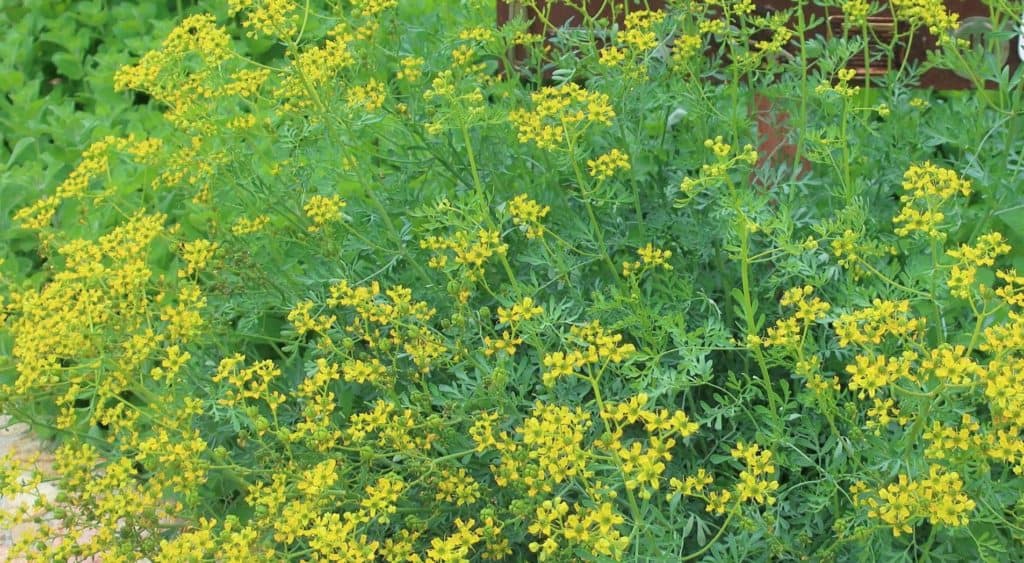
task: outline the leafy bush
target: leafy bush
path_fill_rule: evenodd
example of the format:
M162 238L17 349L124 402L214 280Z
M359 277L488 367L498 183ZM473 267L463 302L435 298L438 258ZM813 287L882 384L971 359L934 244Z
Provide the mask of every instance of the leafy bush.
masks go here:
M105 560L307 559L417 561L484 559L1018 559L1024 441L1019 374L1024 370L1020 248L1024 231L1019 207L1021 75L981 74L999 84L993 93L931 95L911 89L923 68L895 68L880 86L857 88L845 63L863 48L858 31L828 42L785 27L788 18L754 18L750 2L675 3L667 13L633 11L620 28L592 19L560 32L551 50L518 20L496 29L490 3L472 2L447 12L426 3L368 0L317 7L284 0L232 1L217 13L188 16L153 50L118 71L112 84L127 97L144 92L164 115L159 135L111 135L93 144L59 187L14 210L13 221L35 237L40 273L3 265L3 409L59 434L60 499L35 508L64 520L63 538L27 538L19 547L27 557L48 560L98 554ZM767 97L793 124L792 156L759 155L754 95ZM896 3L899 16L944 38L955 23L931 2ZM944 40L932 62L964 70L977 52ZM525 47L532 73L511 75L513 46ZM4 478L6 495L39 485ZM806 39L796 57L781 54L792 38Z
M158 135L169 128L158 111L145 105L144 95L128 96L114 91L112 78L115 71L143 53L157 46L161 37L174 27L184 6L157 2L107 1L51 1L7 2L0 10L0 26L7 30L0 42L0 122L0 252L11 255L8 266L24 274L35 267L34 236L13 226L9 218L15 211L51 191L75 166L83 150L99 138L128 131Z

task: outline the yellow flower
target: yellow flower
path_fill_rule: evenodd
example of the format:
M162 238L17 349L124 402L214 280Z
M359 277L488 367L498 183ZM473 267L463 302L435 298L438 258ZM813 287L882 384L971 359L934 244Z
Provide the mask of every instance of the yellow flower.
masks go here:
M435 495L435 500L453 503L457 506L462 506L475 503L480 499L481 491L481 485L469 475L464 468L459 467L457 471L443 470L437 484L437 491Z
M674 268L667 262L672 255L672 251L659 249L655 248L651 242L636 251L640 259L639 261L627 261L623 263L623 277L629 277L639 272L643 272L660 266L663 270L671 270Z
M878 498L868 498L866 502L869 508L868 516L891 526L894 537L906 533L913 533L915 527L926 517L933 525L941 524L953 527L965 526L969 521L969 514L975 507L975 503L962 490L964 483L958 472L949 472L939 465L931 465L927 479L911 480L907 474L899 475L897 481L879 490L877 494Z
M367 84L350 88L347 94L347 104L349 108L361 108L367 112L373 112L382 108L386 99L386 85L375 79L371 79Z
M185 242L182 246L182 255L187 264L186 268L178 271L179 277L185 277L194 275L204 268L208 262L219 248L219 244L208 240L200 239L193 241Z
M727 489L722 489L724 490L711 492L707 494L706 512L722 515L728 510L728 505L732 498L732 493Z
M600 50L599 55L599 61L601 65L609 67L617 67L626 57L626 52L619 48L614 46L609 46Z
M348 204L337 195L331 196L314 195L308 201L304 207L305 214L309 217L313 224L308 227L308 232L316 232L326 225L340 218L341 210Z
M510 308L499 307L497 311L498 317L498 322L502 324L515 324L519 322L529 320L543 313L543 308L535 304L532 297L527 296L515 304Z
M531 200L526 194L520 194L508 202L508 211L512 218L514 224L526 232L526 236L529 240L543 236L544 230L541 220L545 218L550 211L550 206L542 206L535 201Z
M893 218L893 223L899 225L894 232L899 236L908 236L916 232L924 233L927 237L938 240L945 240L945 234L938 229L946 217L939 208L958 193L964 197L971 194L971 181L959 177L955 171L933 165L929 161L919 165L913 165L905 172L902 186L906 194L900 197L903 206L898 215Z
M610 125L615 113L611 106L609 95L602 93L588 91L572 81L555 87L546 87L532 94L533 110L518 109L509 113L509 119L518 131L518 138L521 143L533 143L543 150L565 150L567 142L574 142L576 137L592 124Z
M692 57L700 52L703 45L703 40L699 35L691 34L682 34L675 39L672 52L672 61L674 65L679 66L683 65L689 61Z
M397 72L396 77L400 80L411 82L417 81L422 75L422 67L425 62L422 57L414 56L409 56L401 59L400 63L401 69Z

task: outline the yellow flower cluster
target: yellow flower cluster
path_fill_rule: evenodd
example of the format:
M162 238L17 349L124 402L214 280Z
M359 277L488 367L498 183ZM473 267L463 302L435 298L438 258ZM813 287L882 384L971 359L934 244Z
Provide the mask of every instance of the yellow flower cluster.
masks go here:
M352 2L354 11L359 15L366 18L372 18L388 10L395 9L398 5L398 0L357 0Z
M588 171L591 176L601 181L606 180L611 177L619 170L627 171L631 168L628 154L616 148L600 156L596 159L587 160Z
M274 37L286 42L297 32L300 16L298 12L298 6L294 0L228 0L229 8L229 15L233 16L243 11L247 12L242 26L249 29L247 36L253 38L264 36Z
M830 248L832 253L836 258L839 265L851 271L855 280L859 280L868 270L860 262L866 263L866 259L883 256L887 251L878 242L871 240L866 240L863 233L847 228L839 237L831 241Z
M702 495L704 491L714 483L714 477L703 468L699 468L693 475L688 475L683 481L673 476L668 483L673 491L667 494L666 499L670 501L676 493L685 496L693 496Z
M296 332L301 335L311 332L319 334L323 334L330 330L338 318L333 315L314 315L310 313L315 305L313 301L309 300L305 300L296 304L289 313L287 319L295 328Z
M675 67L685 66L693 57L701 52L703 45L703 40L700 35L694 34L681 34L675 38L672 50L672 62Z
M457 518L454 523L456 528L456 532L446 538L432 538L430 547L427 552L425 562L430 563L444 563L464 561L468 561L470 552L476 544L482 540L482 532L478 529L474 529L476 524L475 520L471 519L467 521ZM408 560L417 560L415 557Z
M224 28L217 26L215 16L208 14L197 14L186 18L171 32L158 49L146 53L137 64L123 67L114 76L115 91L134 90L143 90L166 106L165 117L179 128L211 133L217 128L209 119L208 102L229 94L225 89L214 86L221 66L232 54L230 36Z
M232 234L236 236L243 236L261 231L265 227L269 224L270 220L269 216L265 215L259 215L252 218L244 217L238 218L231 227Z
M876 436L880 436L883 429L889 426L892 422L896 422L901 426L907 425L909 417L901 415L900 409L892 398L881 399L877 397L873 399L873 404L865 413L867 417L867 421L866 425L869 430L873 430Z
M978 348L983 351L997 354L1004 351L1024 349L1024 314L1010 310L1007 322L995 324L984 329L983 333L984 337Z
M186 263L186 268L178 271L178 277L184 277L193 276L205 268L207 264L219 248L220 244L204 239L193 240L182 244L182 256Z
M125 408L116 399L137 384L147 362L167 362L166 370L179 369L187 359L184 347L202 324L201 312L206 303L200 289L190 281L155 277L148 264L150 253L158 247L152 243L165 233L163 214L147 215L138 213L96 240L74 239L43 255L62 262L62 267L54 270L40 286L29 284L8 293L9 301L4 304L5 332L10 338L9 355L16 365L13 380L0 386L0 393L7 398L31 397L42 389L55 396L55 406L61 413L60 426L72 423L77 415L86 415L95 423L106 419L116 434L122 423L131 425L118 414ZM95 392L95 405L86 410L75 405L80 393L87 388ZM174 299L177 292L176 305L161 305L166 299Z
M610 125L615 114L607 94L588 91L572 81L555 87L545 87L532 94L533 110L519 109L509 112L509 120L516 127L520 143L535 143L540 149L554 151L563 149L576 141L576 137L592 124Z
M709 150L715 158L715 162L702 165L700 175L696 178L687 176L683 178L680 184L680 189L686 197L680 204L685 203L697 195L699 188L726 181L728 172L740 164L755 165L758 159L758 154L752 145L748 144L743 146L742 151L733 154L733 147L724 141L724 137L718 135L713 139L706 139L703 144Z
M984 435L984 453L993 460L1013 464L1013 473L1019 476L1024 474L1024 441L1021 436L1021 427L1015 424L1007 429L998 429Z
M60 493L59 501L39 494L32 506L24 507L26 521L44 521L68 511L68 507L89 507L66 520L62 526L45 525L28 527L10 554L21 553L28 557L20 560L47 561L83 559L92 554L103 554L104 559L130 560L131 550L113 548L118 532L125 529L124 522L143 529L156 529L162 522L174 522L175 503L166 502L165 493L170 490L162 480L163 475L144 476L145 467L130 456L108 461L102 460L96 448L88 444L65 444L55 451L55 471L67 485Z
M424 302L413 301L411 290L402 286L396 286L383 292L378 282L372 282L370 286L352 287L344 280L329 287L330 296L326 301L327 307L346 307L355 311L355 316L344 328L345 332L364 343L372 353L392 356L395 350L402 350L412 362L418 373L427 373L435 363L445 355L448 350L440 336L429 324L436 311ZM379 370L371 370L375 375L366 377L366 381L389 384L391 379L381 376ZM342 346L348 349L352 347L352 342L344 342ZM331 343L325 346L332 349L337 344ZM396 367L393 372L401 371Z
M536 305L532 297L526 296L510 308L499 307L497 310L498 322L504 324L514 325L520 322L532 319L543 313L543 308L538 305Z
M394 378L389 374L387 368L377 358L373 358L369 361L357 360L349 360L342 367L342 374L345 380L350 382L362 384L367 383L384 388L388 388L392 386L394 382Z
M893 223L899 225L894 232L899 236L905 237L917 232L925 234L929 239L944 240L946 235L938 229L945 217L940 208L957 193L965 197L971 194L971 181L959 177L955 171L934 165L929 162L911 166L904 174L902 186L906 193L899 200L904 204L897 216L893 218Z
M720 159L724 159L728 156L732 149L731 145L724 142L724 138L722 136L718 136L713 139L706 139L704 142L704 146L712 151L713 154Z
M484 354L489 357L503 351L506 355L511 356L515 355L518 346L522 344L523 338L516 336L515 329L503 331L499 338L492 338L486 335L483 340L485 345Z
M624 518L616 512L612 504L605 502L594 508L585 508L575 503L571 511L568 504L559 496L541 503L535 510L534 518L528 528L529 533L539 537L541 541L534 541L529 544L530 551L537 553L539 561L546 561L555 557L560 551L579 546L594 556L620 560L629 543L629 537L621 534L615 527L624 522Z
M154 380L158 380L172 381L186 363L191 357L190 353L181 349L178 345L173 345L165 348L165 356L161 361L160 365L150 370L150 375Z
M990 362L983 377L986 397L993 412L993 418L1002 420L1020 426L1024 427L1024 358L1010 356L1004 359L996 359ZM1019 315L1015 315L1014 324L1009 330L1020 331L1024 326L1024 320ZM1017 339L1021 338L1021 332L1017 332ZM992 350L1006 350L1003 348L992 348ZM1023 349L1019 344L1016 350Z
M632 10L627 14L624 22L627 29L646 30L663 21L666 15L664 11L641 10Z
M395 513L397 509L396 504L405 487L405 483L399 478L385 476L380 478L373 484L369 485L364 489L367 495L360 503L360 507L364 513L364 518L368 520L375 520L381 524L389 523L389 515Z
M580 346L568 352L555 352L545 355L542 361L544 368L543 381L546 386L552 386L558 378L572 375L585 367L589 368L587 377L593 377L590 366L600 364L601 371L609 363L623 363L637 350L631 343L622 343L622 335L610 333L600 325L598 320L582 326L573 326L570 330L571 335L579 341Z
M134 156L143 157L152 151L154 147L145 141L137 143L134 136L123 138L111 136L107 136L89 146L83 153L81 162L57 188L56 195L62 199L69 199L83 196L88 189L91 180L109 172L109 161L110 151L126 150Z
M545 218L550 211L550 206L543 206L528 197L527 194L521 194L509 201L507 209L512 218L514 224L522 230L524 230L528 239L533 239L542 237L544 233L544 227L540 221Z
M1010 307L1024 308L1024 276L1020 276L1015 269L1007 269L1005 270L998 270L995 275L998 279L1002 280L1004 284L995 290L995 295Z
M304 47L300 52L288 52L291 63L291 72L287 73L272 93L273 97L283 102L282 111L291 113L322 105L324 100L320 93L322 88L332 83L339 73L355 64L356 56L349 44L356 40L356 31L349 29L343 22L330 31L329 37L322 46L312 45Z
M980 451L987 438L980 433L981 425L969 415L965 413L961 418L961 426L957 428L944 424L940 421L933 421L932 425L922 436L928 443L924 453L927 459L946 459L954 456L957 451Z
M341 211L347 204L339 195L325 196L317 194L310 197L303 208L307 217L311 220L312 224L306 229L310 232L317 232L325 226L340 219Z
M740 502L751 500L758 504L773 505L776 501L773 494L779 487L778 481L769 477L776 472L772 452L761 448L758 444L754 443L747 445L743 442L738 442L731 452L732 457L744 463L745 469L740 473L736 488L736 493Z
M270 76L270 69L257 68L259 69L241 69L231 74L231 81L224 86L225 94L237 96L244 98L252 98L257 94L262 86Z
M851 98L857 95L860 90L860 86L850 86L849 83L856 75L855 69L840 69L836 75L837 81L834 85L827 81L823 81L816 87L815 92L820 95L830 92L834 92L840 96L847 98Z
M163 162L163 169L150 185L155 189L178 187L185 187L194 190L193 203L202 204L208 203L210 198L211 180L216 166L227 161L225 156L221 151L211 152L204 147L204 138L200 136L194 136L188 144L181 145Z
M367 84L351 87L347 94L347 104L349 108L358 108L368 112L374 112L380 110L383 106L386 99L386 85L375 79L371 79Z
M657 436L650 436L649 441L649 447L644 448L642 443L638 441L632 442L628 446L617 439L610 444L618 460L625 482L626 490L631 491L638 491L638 496L646 500L650 499L659 488L662 476L667 467L666 462L670 461L672 457L670 450L677 443L673 438L663 439Z
M641 53L654 49L658 44L658 37L652 28L657 23L663 20L665 16L664 12L660 11L638 10L627 15L625 23L625 31L618 34L616 38L634 52Z
M623 263L623 276L627 277L659 267L665 270L673 270L672 266L668 262L672 255L672 251L655 248L651 242L636 251L640 259L639 261L627 261Z
M959 14L947 11L945 3L941 0L892 0L891 4L896 12L897 17L901 20L905 20L916 26L925 26L931 34L935 36L940 46L947 43L952 39L952 32L957 30L959 26Z
M107 136L89 146L83 153L81 161L57 188L55 195L38 198L31 204L18 210L14 215L14 219L22 228L38 230L52 226L54 216L61 203L66 200L84 198L94 180L105 178L109 170L111 151L124 151L131 155L138 161L144 161L162 146L158 140L149 139L139 141L132 134L127 137ZM94 193L92 199L94 205L102 201L104 194Z
M202 454L207 450L207 442L197 429L181 432L170 432L165 428L160 428L150 437L138 441L131 446L137 451L136 462L145 467L152 468L155 480L180 491L195 491L198 486L206 481L209 462L203 459Z
M485 422L474 431L477 437L477 449L490 442L501 455L499 465L490 466L495 480L500 487L518 486L523 488L528 496L534 497L541 493L552 493L554 486L576 477L589 478L593 472L587 468L592 452L586 447L585 438L592 424L591 415L578 407L573 409L563 406L542 403L537 401L532 412L514 431L516 435L521 437L521 442L514 441L505 432L495 438L490 422Z
M888 335L898 338L916 338L925 328L925 319L911 316L909 300L894 301L874 299L871 306L841 315L834 321L834 329L841 347L846 347L851 345L862 346L881 343Z
M894 357L882 355L862 354L855 356L854 363L846 366L846 372L850 374L849 390L858 391L858 398L863 399L867 397L875 398L879 390L902 379L914 379L912 372L913 363L917 358L917 353L910 351L904 351L900 357Z
M921 369L932 373L938 381L950 385L967 385L975 383L985 372L969 355L964 345L955 345L943 344L938 347L929 351L929 355L921 360Z
M626 59L626 51L616 46L603 47L599 52L599 63L604 66L611 67L616 67Z
M429 102L439 102L433 109L432 120L426 126L427 132L433 135L439 134L448 126L459 128L475 123L483 115L486 108L484 104L485 98L480 86L482 80L477 69L469 69L468 77L463 76L465 69L456 68L460 71L458 77L452 69L442 70L431 82L431 87L423 92L423 99Z
M218 400L218 404L225 406L235 406L246 400L264 401L271 410L275 410L286 401L286 397L278 391L271 391L270 386L280 378L282 373L279 367L271 360L262 360L244 369L245 356L241 354L235 354L221 360L215 373L211 379L215 382L225 382L230 386Z
M448 237L429 236L420 241L420 247L437 252L442 251L451 251L454 255L454 261L471 281L480 279L483 275L486 261L495 256L504 256L508 249L508 245L501 242L500 232L496 230L481 229L476 232L475 236L465 231L459 231ZM448 254L437 253L430 259L429 266L438 269L443 269L448 263Z
M786 26L788 22L785 15L777 13L765 22L766 27L771 29L772 33L771 38L767 40L762 39L754 42L754 46L759 52L750 54L760 57L777 54L783 52L784 48L790 43L795 33Z
M810 298L815 289L810 285L787 290L783 295L780 304L784 307L795 307L796 309L791 316L777 320L774 326L768 328L766 337L762 341L767 346L796 347L802 342L808 328L813 324L823 319L831 308L829 304L816 297Z
M370 410L349 416L348 425L343 432L343 444L350 446L370 446L373 451L412 454L422 454L430 451L431 445L438 440L438 436L419 415L409 408L399 411L393 403L380 399L371 404Z
M871 7L869 3L865 0L844 0L841 6L841 9L844 15L844 23L854 29L859 29L859 26L866 23Z
M969 520L969 513L975 509L975 503L963 491L963 481L959 473L946 470L938 465L931 465L928 477L920 480L911 480L907 474L900 474L897 481L877 491L877 497L859 498L858 503L866 504L869 509L868 515L891 527L893 536L897 537L905 533L913 533L915 527L925 519L934 525L943 525L953 527L965 526ZM856 493L861 497L867 494L859 486Z
M952 265L947 282L951 295L963 299L970 299L978 268L986 266L994 266L996 257L1010 253L1011 248L1001 233L993 232L981 236L975 245L962 244L959 249L950 250L945 253L949 256L958 260L958 264ZM983 285L979 290L984 291ZM1004 274L1003 279L1007 279Z
M481 499L481 485L461 467L454 471L447 469L443 470L436 484L435 501L452 503L458 506L472 505Z
M422 57L414 56L408 56L400 60L400 69L396 74L396 78L403 81L412 82L418 81L422 75L422 67L426 61Z
M462 45L454 49L452 53L453 67L461 67L472 73L479 69L471 63L476 57L477 53L475 47L471 45Z
M672 411L662 408L654 410L645 407L650 400L646 393L640 393L623 402L608 404L601 414L603 418L614 422L621 427L641 422L649 434L660 433L660 438L665 438L672 433L684 438L691 436L697 432L699 425L691 421L684 411L678 410Z

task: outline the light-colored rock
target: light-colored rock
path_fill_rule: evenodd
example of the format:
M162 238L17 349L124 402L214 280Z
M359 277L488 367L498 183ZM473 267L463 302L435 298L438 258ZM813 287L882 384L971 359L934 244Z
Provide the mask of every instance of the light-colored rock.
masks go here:
M38 471L46 478L52 478L54 474L54 459L51 445L41 441L32 434L28 425L22 423L12 424L8 415L0 415L0 460L10 460L23 468L20 477L22 483L29 482L33 470ZM12 496L0 496L0 512L9 513L16 511L20 507L33 506L40 497L54 499L58 490L51 482L43 481L32 491ZM8 529L0 529L0 562L19 561L10 557L9 549L18 539L35 530L35 524L27 523Z

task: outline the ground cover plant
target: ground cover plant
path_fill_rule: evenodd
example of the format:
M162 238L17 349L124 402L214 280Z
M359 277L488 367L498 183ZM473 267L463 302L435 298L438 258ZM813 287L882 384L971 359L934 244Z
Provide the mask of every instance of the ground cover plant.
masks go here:
M843 38L808 37L802 18L754 16L750 1L674 2L663 13L633 7L621 26L591 18L545 42L520 19L498 28L491 2L467 1L443 10L429 2L232 0L195 9L110 79L126 101L141 95L162 115L153 129L122 124L87 148L60 184L9 210L13 236L32 239L31 248L5 246L0 277L0 409L58 438L59 498L2 518L6 524L57 515L64 525L24 539L16 549L29 560L337 560L341 561L588 560L1018 560L1022 557L1024 357L1024 208L1021 204L1023 76L1002 71L988 51L951 38L958 20L934 0L893 1L891 9L913 29L933 33L941 46L923 67L903 63L870 87L859 87L847 63L864 49L865 18L879 8L857 0L832 3L855 22ZM793 153L782 159L758 153L755 93L790 116ZM942 65L998 87L983 92L935 93L914 88L926 65ZM36 488L7 463L0 475L2 495ZM991 4L995 23L1016 21L1009 2ZM511 72L513 46L526 53L522 72Z

